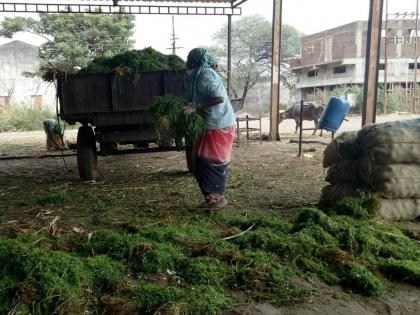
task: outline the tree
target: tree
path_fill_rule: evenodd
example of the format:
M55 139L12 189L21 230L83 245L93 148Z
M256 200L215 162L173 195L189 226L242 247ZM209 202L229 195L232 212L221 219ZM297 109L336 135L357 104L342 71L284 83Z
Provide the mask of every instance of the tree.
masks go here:
M353 95L354 101L354 108L352 108L352 111L356 113L361 113L362 109L363 101L363 94L364 90L363 86L355 84L356 85L351 85L339 86L335 88L331 91L331 96L341 97L345 97L349 94Z
M10 98L14 94L16 86L16 81L14 80L4 80L0 81L0 90L1 94L5 94Z
M15 33L20 32L29 32L43 37L47 42L40 47L40 57L45 61L65 69L67 68L82 67L86 66L93 58L100 56L109 56L126 51L132 48L134 42L131 38L133 34L134 24L134 16L127 14L117 14L113 15L97 14L85 14L68 13L64 14L40 14L40 19L38 20L32 18L16 17L11 18L7 17L0 23L0 36L12 38Z
M260 16L257 15L244 17L232 23L232 91L235 97L241 97L245 99L250 89L264 76L269 76L271 67L271 51L272 42L271 38L272 28L271 22ZM292 58L299 54L301 33L292 26L283 25L282 30L282 38L281 61L285 63ZM216 42L215 46L209 48L209 50L216 58L220 67L221 74L226 77L227 35L227 24L214 35L213 38ZM281 77L286 84L290 79L285 75Z

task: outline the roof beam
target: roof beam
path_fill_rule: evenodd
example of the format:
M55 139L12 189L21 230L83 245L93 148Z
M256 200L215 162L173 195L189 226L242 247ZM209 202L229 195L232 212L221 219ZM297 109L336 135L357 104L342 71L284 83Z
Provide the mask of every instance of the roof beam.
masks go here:
M185 6L171 5L166 6L158 5L120 5L116 6L112 5L90 4L70 4L50 3L46 4L40 3L20 3L0 2L0 12L31 13L85 13L108 14L139 14L184 15L206 15L213 16L241 15L243 10L239 7L207 6L197 6L183 5Z
M248 0L244 0L240 1L238 0L236 3L232 2L232 7L236 8L237 7L246 2Z

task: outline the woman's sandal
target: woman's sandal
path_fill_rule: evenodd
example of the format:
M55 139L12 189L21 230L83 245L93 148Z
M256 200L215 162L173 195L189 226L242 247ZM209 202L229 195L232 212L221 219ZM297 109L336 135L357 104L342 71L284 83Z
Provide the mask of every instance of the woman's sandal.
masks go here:
M203 204L204 207L208 209L220 209L225 208L228 204L228 203L227 199L223 196L221 196L218 200L213 198L214 199L210 199Z

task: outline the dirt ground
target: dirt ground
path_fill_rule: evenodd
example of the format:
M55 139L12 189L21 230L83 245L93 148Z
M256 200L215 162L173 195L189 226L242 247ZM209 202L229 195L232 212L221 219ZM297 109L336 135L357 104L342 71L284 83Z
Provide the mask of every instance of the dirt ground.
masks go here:
M183 152L172 152L98 157L100 176L96 182L82 182L78 176L75 152L66 149L64 158L58 152L52 153L46 152L43 132L0 134L0 233L6 233L11 229L41 229L58 215L62 228L81 228L87 230L95 230L129 218L142 218L142 213L157 215L164 211L182 211L186 216L197 215L197 206L201 201L199 190L194 180L188 173ZM305 135L305 140L317 142L304 144L304 157L297 158L297 144L289 142L297 137L293 134L293 122L289 121L283 126L289 133L283 134L281 142L251 142L234 149L227 194L230 204L226 211L239 212L247 210L276 211L290 218L298 207L316 205L324 183L324 170L322 166L322 156L325 146L330 140L329 134L322 137ZM305 304L275 309L268 304L239 306L225 314L417 314L420 309L420 289L402 284L381 298L370 299L348 294L337 288L296 278L300 285L315 288L317 293ZM71 203L61 208L49 208L33 202L50 191L69 190L74 197ZM358 129L358 118L352 117L346 128ZM67 133L67 139L75 141L76 132L72 130ZM43 157L53 153L56 157ZM417 229L419 224L411 223ZM17 160L10 157L22 157Z

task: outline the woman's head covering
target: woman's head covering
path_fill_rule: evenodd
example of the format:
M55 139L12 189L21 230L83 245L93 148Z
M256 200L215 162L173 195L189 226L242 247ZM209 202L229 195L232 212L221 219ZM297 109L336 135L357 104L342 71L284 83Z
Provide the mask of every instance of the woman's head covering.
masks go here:
M192 62L196 65L194 69L191 70L191 74L189 78L188 91L188 95L189 99L193 102L197 102L197 82L200 75L203 69L212 67L214 63L214 58L208 53L206 49L202 48L195 48L190 51L187 58L187 62Z

